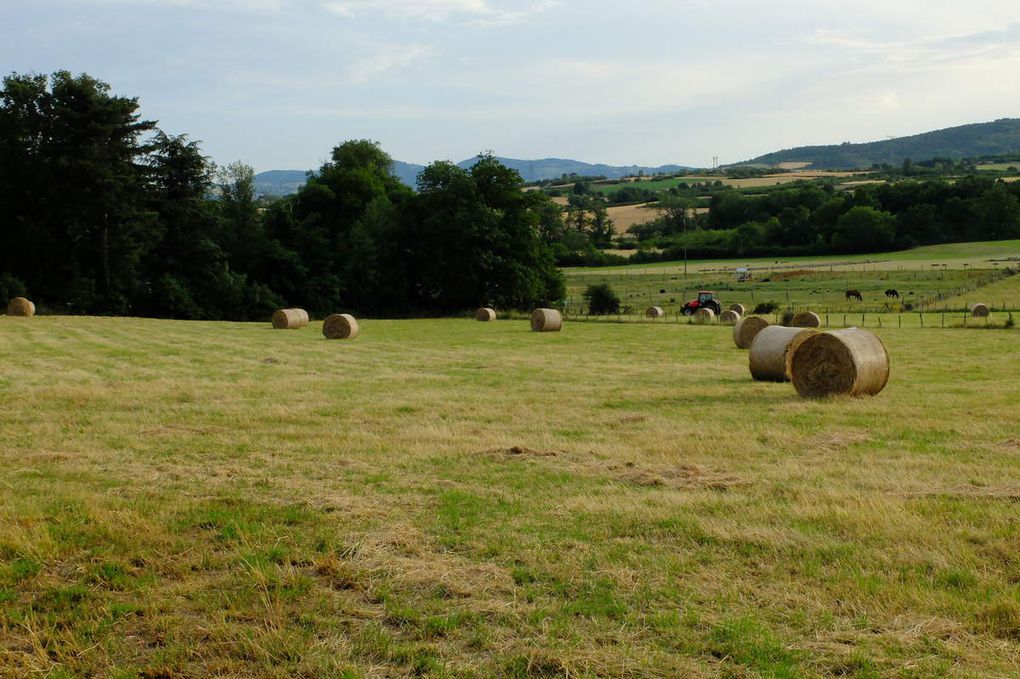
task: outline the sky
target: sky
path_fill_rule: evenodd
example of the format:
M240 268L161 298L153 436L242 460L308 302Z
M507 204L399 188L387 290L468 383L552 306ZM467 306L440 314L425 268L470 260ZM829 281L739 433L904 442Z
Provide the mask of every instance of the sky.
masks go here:
M110 84L114 93L139 98L143 115L171 134L188 134L218 164L243 160L257 170L318 168L335 145L347 139L373 139L395 159L423 164L436 160L458 161L488 150L502 156L530 159L553 157L622 165L733 163L794 145L869 141L1020 115L1020 3L1015 0L858 0L842 3L796 0L643 0L639 2L601 2L597 0L459 0L0 0L0 72L86 73Z

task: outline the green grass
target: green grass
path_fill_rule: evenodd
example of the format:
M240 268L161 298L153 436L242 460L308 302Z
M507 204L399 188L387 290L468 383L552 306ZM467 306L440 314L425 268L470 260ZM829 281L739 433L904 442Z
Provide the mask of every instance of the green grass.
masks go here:
M749 266L757 269L772 270L780 263L784 268L815 265L833 268L838 271L878 271L908 269L920 271L927 270L934 264L944 265L952 269L962 269L965 263L968 267L992 269L997 259L1000 267L1015 266L1020 259L1020 240L1005 240L924 246L901 251L858 255L835 255L777 258L760 258L705 260L689 260L688 272L714 271L742 266ZM615 272L636 272L647 269L651 270L665 268L682 272L683 261L673 261L606 267L600 270ZM578 267L563 269L569 275L589 273L600 269Z
M964 311L968 302L983 301L998 310L1020 310L1020 294L1015 288L1019 277L1000 281L1007 269L1020 269L1020 240L928 246L905 251L873 255L796 258L781 260L720 260L688 262L686 277L681 263L566 269L568 310L575 315L584 311L583 293L590 284L608 283L634 315L651 305L661 306L672 316L700 290L714 290L726 305L737 301L750 309L763 302L774 302L781 307L835 314L872 313L897 313L904 310L925 311ZM734 270L738 266L753 266L753 280L738 284ZM848 301L844 293L848 289L860 290L864 301ZM898 299L885 297L886 289L896 289L902 296Z
M1020 476L1018 331L882 329L893 363L892 381L877 398L804 402L788 386L750 382L745 353L733 348L727 328L680 325L568 323L561 334L534 334L523 321L366 321L354 342L327 342L312 328L274 332L268 325L95 318L0 319L0 676L244 677L563 677L846 677L1011 676L1020 662L1020 528L1016 519Z

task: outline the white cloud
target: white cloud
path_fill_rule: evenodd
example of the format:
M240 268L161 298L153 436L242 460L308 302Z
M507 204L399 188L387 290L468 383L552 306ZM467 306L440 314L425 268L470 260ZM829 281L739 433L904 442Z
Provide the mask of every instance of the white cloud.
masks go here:
M522 8L512 9L494 4L489 0L335 0L324 3L323 8L341 17L350 18L376 13L389 18L404 18L426 20L438 22L457 17L466 18L470 24L482 26L500 25L519 22L533 15L553 7L556 3L549 0L529 3Z

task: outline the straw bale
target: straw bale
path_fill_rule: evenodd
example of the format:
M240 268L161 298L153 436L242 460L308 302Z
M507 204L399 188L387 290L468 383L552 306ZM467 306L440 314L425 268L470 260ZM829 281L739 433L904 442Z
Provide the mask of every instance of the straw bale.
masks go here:
M812 329L777 326L769 326L761 330L756 336L750 346L749 355L749 369L754 380L780 382L791 381L791 361L794 350L802 343L818 332Z
M15 297L9 301L7 308L7 315L12 316L30 317L35 315L36 310L33 302L23 297Z
M722 312L719 318L720 323L726 325L734 325L741 320L741 314L733 310L729 309Z
M817 313L810 311L803 311L794 315L790 323L790 327L807 328L815 328L820 327L821 323L820 317Z
M796 347L791 360L791 374L794 387L801 396L813 398L835 395L857 396L879 394L887 383L890 373L889 356L881 340L872 333L858 327L815 334Z
M275 329L298 329L302 327L302 316L298 309L281 309L274 312L272 319L272 324Z
M328 339L354 339L359 333L360 329L357 321L351 314L333 314L324 319L322 333Z
M693 316L693 322L696 324L714 324L716 319L714 311L711 309L702 307L698 309Z
M533 311L531 315L530 322L532 331L539 332L557 332L562 329L563 321L561 313L557 309L543 308L538 308Z
M750 316L739 319L733 329L733 339L736 346L741 349L748 349L756 336L762 329L770 325L768 321L762 318L755 316Z

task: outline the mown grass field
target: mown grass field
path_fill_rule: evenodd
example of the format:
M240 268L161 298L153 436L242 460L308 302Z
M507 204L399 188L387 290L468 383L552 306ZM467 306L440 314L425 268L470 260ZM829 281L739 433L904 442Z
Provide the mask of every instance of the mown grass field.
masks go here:
M837 271L897 271L902 270L927 271L936 266L952 269L975 268L1016 267L1020 261L1020 240L1004 240L933 245L893 252L853 255L829 255L775 258L741 258L706 260L688 260L688 272L716 272L737 267L748 266L760 271L778 270L780 265L783 269L822 266ZM573 267L564 269L568 276L596 271L638 273L646 270L669 269L683 272L683 261L639 263L600 269Z
M1020 380L1016 330L882 330L893 364L890 386L870 399L803 401L786 385L753 383L726 327L568 323L561 334L534 334L523 321L366 321L354 342L327 342L312 328L274 332L268 325L95 318L0 319L0 676L102 677L816 677L1013 677L1020 666L1020 434L1017 429Z

